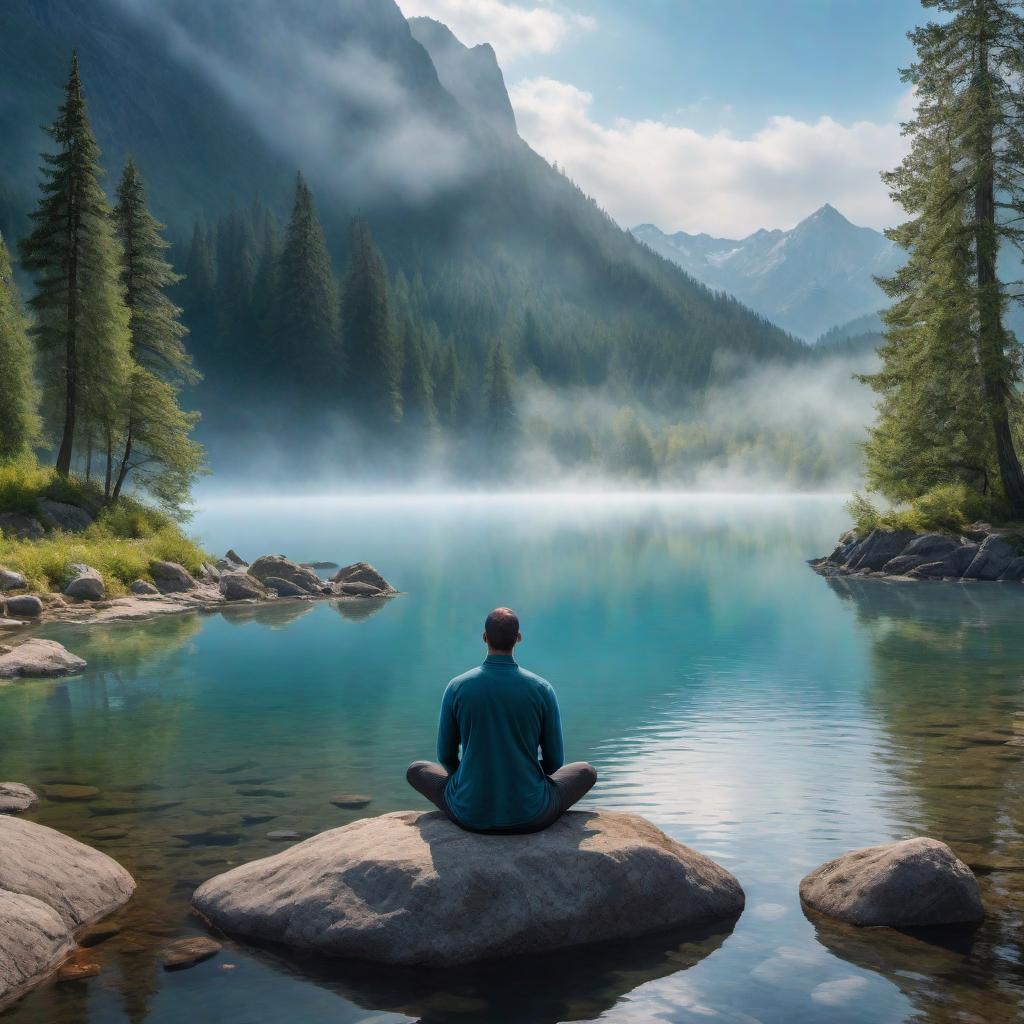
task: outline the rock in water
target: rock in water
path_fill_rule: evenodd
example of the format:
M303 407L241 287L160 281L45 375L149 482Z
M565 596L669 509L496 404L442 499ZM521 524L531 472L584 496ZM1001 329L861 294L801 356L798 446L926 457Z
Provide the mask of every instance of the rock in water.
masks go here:
M0 819L0 1009L43 978L74 948L74 931L104 917L128 901L135 887L134 880L122 867L106 855L47 827L4 815Z
M263 581L268 588L273 590L277 593L279 597L301 597L308 596L309 592L296 584L282 578L274 576L267 576Z
M73 564L70 568L74 575L63 591L64 595L73 598L92 601L101 600L106 596L105 584L99 572L90 566L82 564Z
M181 564L163 561L155 561L150 564L149 570L159 591L163 593L176 593L194 590L197 586L197 582Z
M167 971L173 971L187 969L216 955L223 947L210 937L200 936L177 940L164 949L162 956L163 967Z
M333 955L399 964L450 965L622 938L734 916L744 908L744 894L736 879L713 861L676 842L639 816L609 812L569 812L546 831L529 836L486 836L464 832L437 812L402 811L364 820L316 836L280 854L244 865L206 881L192 896L196 911L228 933Z
M22 784L14 782L0 782L0 813L18 813L28 810L38 802L38 796L28 787Z
M822 913L859 926L915 927L978 922L985 916L976 879L967 865L960 861L946 844L933 839L922 837L853 851L822 865L803 879L800 885L800 896L804 903Z
M222 573L219 583L219 590L227 601L256 600L264 599L268 596L265 587L256 579L243 571L230 571Z
M9 653L0 655L0 680L16 678L43 678L70 675L79 673L87 666L85 661L69 652L61 645L55 641L33 638L14 647Z
M250 565L248 572L267 586L274 587L269 581L273 578L287 582L305 593L312 594L320 594L321 580L312 570L306 569L280 555L267 555L259 558Z
M346 584L364 584L374 587L381 594L392 594L396 592L389 582L371 565L366 562L359 562L341 568L331 579L333 583Z

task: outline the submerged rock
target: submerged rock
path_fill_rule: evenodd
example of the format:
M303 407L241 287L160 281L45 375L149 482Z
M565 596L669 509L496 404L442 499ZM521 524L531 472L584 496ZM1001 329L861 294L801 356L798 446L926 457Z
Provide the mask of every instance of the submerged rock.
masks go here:
M304 568L281 555L267 555L259 558L249 566L248 573L270 588L274 585L268 582L272 579L283 580L307 594L319 594L322 582L315 572Z
M74 802L95 800L100 794L100 790L95 786L72 783L57 783L44 786L44 793L47 799L58 802Z
M6 598L6 614L15 617L35 618L41 615L44 607L40 598L33 594L26 594Z
M0 813L19 813L28 810L38 802L38 797L29 787L17 782L0 782Z
M985 916L976 879L968 866L958 859L947 845L934 839L921 837L853 851L820 866L801 881L800 896L804 903L821 913L858 926L917 927L978 922Z
M88 664L82 659L70 653L56 641L32 638L16 646L8 654L0 654L0 680L16 678L43 678L64 676L80 673Z
M378 593L372 596L379 596L383 594L392 594L396 592L389 582L370 564L366 562L359 562L341 568L331 579L336 584L365 584L375 588Z
M190 938L184 938L167 945L162 954L162 961L164 969L168 971L182 970L191 967L216 955L222 948L221 944L208 937L199 936Z
M641 817L611 812L569 812L547 830L530 836L484 836L465 832L438 813L405 811L367 819L318 835L275 856L252 862L210 879L196 890L192 901L199 913L225 932L328 954L400 964L453 965L489 958L550 950L615 938L624 938L738 915L744 904L744 893L735 878L711 860L673 840Z
M65 587L63 592L65 596L81 600L97 601L106 597L106 588L101 574L92 567L82 564L73 564L70 568L73 574L72 579Z
M243 571L231 571L222 573L219 583L219 591L227 601L258 600L265 599L268 595L266 588L256 579Z
M330 802L337 807L347 809L359 809L368 806L373 799L369 796L358 794L341 793L330 796Z
M190 591L196 589L198 583L181 564L164 561L154 561L149 565L149 570L159 591L163 593L178 593Z
M127 871L109 857L50 828L4 815L0 820L0 1008L46 977L74 947L74 933L80 928L102 919L128 901L136 885Z

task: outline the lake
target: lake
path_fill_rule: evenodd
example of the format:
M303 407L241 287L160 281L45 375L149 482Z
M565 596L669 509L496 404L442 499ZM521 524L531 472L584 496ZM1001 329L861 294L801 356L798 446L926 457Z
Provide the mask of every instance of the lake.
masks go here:
M105 971L86 983L43 986L2 1016L3 1024L347 1022L744 1022L1012 1022L1024 1016L1024 745L1024 589L1010 585L825 581L803 563L830 550L848 520L838 497L595 496L208 501L193 526L211 551L235 547L245 558L278 551L298 560L371 561L404 593L384 604L290 602L98 628L55 626L46 631L90 662L82 678L0 687L0 778L28 783L79 782L102 789L92 804L44 802L29 816L103 849L124 864L140 883L117 936L94 950ZM201 931L188 912L191 890L212 873L283 848L265 837L268 829L325 830L367 814L426 805L404 783L404 769L415 758L432 756L438 702L447 680L482 659L481 620L498 603L516 608L524 626L519 661L553 681L561 703L568 759L590 759L601 777L585 804L637 812L732 871L747 891L747 908L736 924L587 951L447 972L415 972L288 958L228 942L219 956L185 972L163 973L157 955L168 939ZM977 869L989 917L978 931L921 936L851 929L804 916L796 888L805 872L848 849L921 834L943 839ZM373 797L367 811L340 810L328 798L341 790Z

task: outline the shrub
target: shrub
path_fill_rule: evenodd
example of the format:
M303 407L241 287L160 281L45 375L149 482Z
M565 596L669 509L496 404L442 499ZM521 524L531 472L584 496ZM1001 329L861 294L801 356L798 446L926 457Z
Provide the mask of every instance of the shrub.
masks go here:
M997 510L994 503L963 484L948 484L935 487L906 505L883 512L864 495L855 494L845 507L853 519L855 533L862 535L876 528L891 530L908 529L918 532L935 532L959 533L972 522L992 516Z

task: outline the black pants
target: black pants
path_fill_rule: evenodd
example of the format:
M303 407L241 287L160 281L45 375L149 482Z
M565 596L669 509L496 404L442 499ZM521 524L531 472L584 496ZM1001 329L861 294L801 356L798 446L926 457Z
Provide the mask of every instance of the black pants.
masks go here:
M416 761L407 769L407 780L412 787L432 803L456 824L468 831L485 831L489 834L527 834L541 831L552 824L592 788L597 778L597 771L588 762L576 762L565 765L549 777L554 785L557 797L541 815L523 825L504 829L482 830L469 829L452 815L445 802L444 791L450 775L440 764L424 761Z

